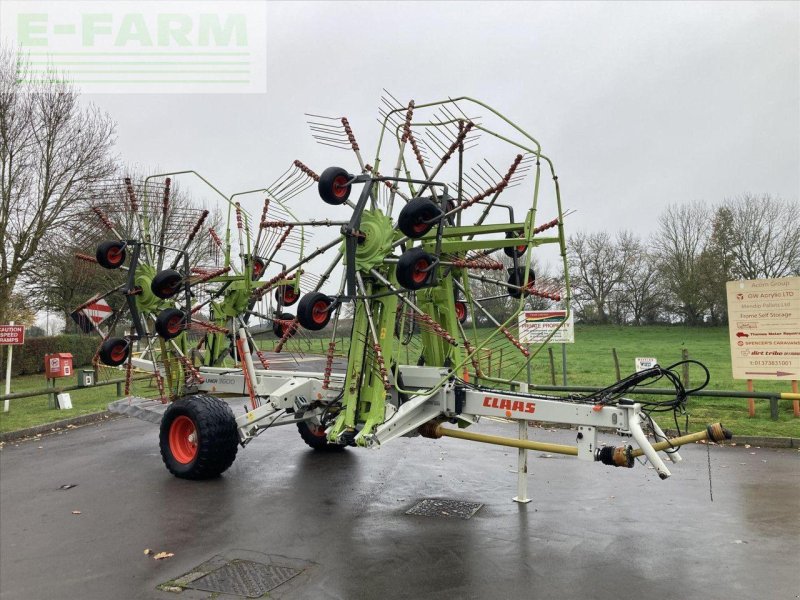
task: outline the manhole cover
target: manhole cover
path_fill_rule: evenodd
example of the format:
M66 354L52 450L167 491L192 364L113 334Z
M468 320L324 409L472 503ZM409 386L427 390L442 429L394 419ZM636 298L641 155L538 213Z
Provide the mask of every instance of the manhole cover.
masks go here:
M411 515L455 518L468 519L476 513L484 504L479 503L442 499L424 499L405 513Z
M205 591L237 595L249 598L258 598L293 578L301 572L301 570L277 565L269 565L247 560L233 560L186 585L189 588Z

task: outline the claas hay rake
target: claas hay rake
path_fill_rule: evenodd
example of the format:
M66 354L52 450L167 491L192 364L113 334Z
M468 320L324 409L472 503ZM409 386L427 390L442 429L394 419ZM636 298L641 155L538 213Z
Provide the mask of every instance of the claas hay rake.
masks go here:
M549 338L534 344L521 343L518 316L525 310L558 307L568 316L570 301L561 193L554 166L536 139L488 105L466 97L422 104L401 103L388 93L382 98L379 135L373 161L367 163L348 119L308 115L312 136L321 144L348 152L349 158L318 172L298 160L270 186L227 197L194 172L153 175L139 184L126 180L97 189L92 207L98 225L96 254L82 258L122 272L120 285L78 307L74 318L103 337L96 360L131 374L135 368L149 370L158 383L161 455L175 476L197 480L218 475L234 461L238 448L275 426L294 424L307 444L320 452L381 445L401 436L452 437L567 454L609 465L629 467L643 454L663 479L671 475L664 459L679 462L678 446L699 439L721 440L731 435L717 423L701 433L669 439L651 415L665 411L683 415L688 394L673 369L654 366L589 395L551 396L531 392L524 374ZM577 426L575 446L547 444L515 438L472 433L481 418L499 418L524 425L533 420ZM178 176L198 177L223 202L216 213L171 206L171 181ZM666 401L631 401L624 394L633 387L662 377L675 386L675 396ZM105 324L87 320L87 305L120 292L125 300ZM330 340L318 359L304 357L288 370L283 355L298 356L308 335ZM619 446L598 446L597 428L610 428L629 437ZM241 205L247 194L264 198L257 223ZM543 275L536 257L550 252L559 265L556 275ZM264 331L274 336L269 352L259 346ZM123 413L134 400L114 404ZM116 332L130 321L128 335Z

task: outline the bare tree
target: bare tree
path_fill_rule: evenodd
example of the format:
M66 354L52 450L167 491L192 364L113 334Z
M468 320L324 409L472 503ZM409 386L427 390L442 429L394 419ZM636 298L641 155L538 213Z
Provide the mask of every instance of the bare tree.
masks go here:
M584 320L605 323L609 321L610 314L617 311L611 306L622 282L626 279L630 264L630 253L629 233L623 231L619 233L615 241L607 232L591 233L579 232L568 239L569 262L573 293L578 315Z
M108 115L93 107L83 108L79 103L77 90L71 85L53 78L35 86L27 84L18 73L17 58L11 50L0 48L0 322L7 320L11 295L18 281L26 276L37 259L42 239L56 231L71 217L77 204L93 181L108 177L115 168L110 154L114 139L114 124Z
M619 238L619 244L624 250L623 254L627 261L626 273L619 286L618 298L616 298L614 304L624 310L624 319L618 322L630 322L636 325L654 323L658 321L663 310L663 292L657 266L657 256L641 240L631 233L623 232Z
M787 201L764 194L758 195L744 194L734 199L726 200L722 205L729 214L726 233L732 262L732 275L743 279L776 278L800 274L800 203Z
M701 293L704 281L703 271L699 266L699 260L708 242L711 229L711 212L702 201L693 204L671 205L659 217L659 229L654 240L654 246L658 255L660 272L664 278L665 289L670 293L674 311L689 325L696 325L703 322L707 307Z

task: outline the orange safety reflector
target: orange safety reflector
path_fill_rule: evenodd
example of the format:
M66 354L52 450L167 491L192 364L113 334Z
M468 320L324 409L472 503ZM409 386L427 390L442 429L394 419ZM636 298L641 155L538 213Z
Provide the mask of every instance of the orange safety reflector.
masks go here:
M603 405L599 404L595 404L592 409L593 411L598 412L602 410L603 409Z

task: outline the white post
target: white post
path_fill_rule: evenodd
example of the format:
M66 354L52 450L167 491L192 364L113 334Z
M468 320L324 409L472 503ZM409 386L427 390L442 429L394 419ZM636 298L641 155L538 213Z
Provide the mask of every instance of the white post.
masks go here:
M9 395L10 391L12 360L12 353L13 345L8 345L7 356L7 360L5 386L5 395ZM10 400L4 400L3 412L9 412L10 404ZM8 324L14 325L16 321L12 321Z
M518 448L517 489L517 495L512 500L518 503L528 503L532 500L527 496L527 450L523 448ZM519 440L527 440L527 421L519 419L518 424ZM528 392L528 383L521 384L521 392Z

